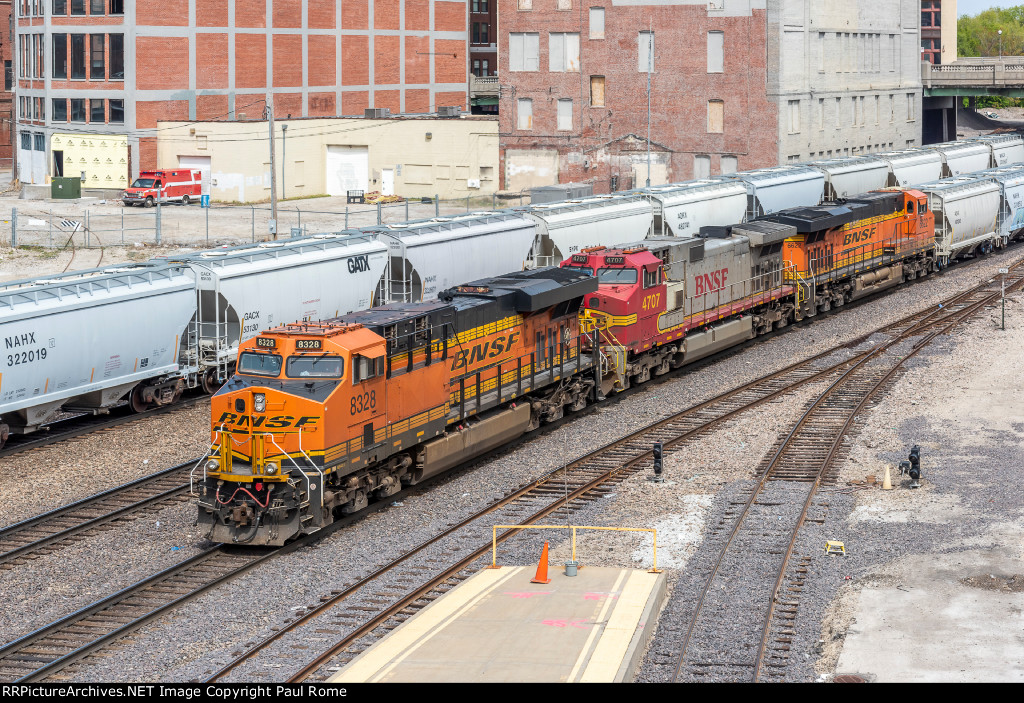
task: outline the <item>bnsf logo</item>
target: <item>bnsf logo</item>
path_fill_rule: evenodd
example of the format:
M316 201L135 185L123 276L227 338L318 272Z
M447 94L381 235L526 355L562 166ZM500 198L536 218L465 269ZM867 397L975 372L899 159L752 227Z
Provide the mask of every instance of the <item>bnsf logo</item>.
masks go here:
M296 418L292 416L276 416L270 417L258 416L252 419L252 427L282 428L289 427L300 427L316 424L318 417L314 416ZM231 412L224 412L214 425L232 424L238 426L249 426L249 415L241 415Z
M457 352L451 368L455 370L484 360L495 357L511 349L520 336L520 332L516 331L507 336L500 336L492 340L477 344L471 349L462 349Z
M727 280L728 268L724 268L706 275L695 275L694 295L701 295L719 290L725 287Z
M844 240L843 245L847 246L853 243L865 242L871 240L876 233L877 227L864 228L866 229L846 233Z

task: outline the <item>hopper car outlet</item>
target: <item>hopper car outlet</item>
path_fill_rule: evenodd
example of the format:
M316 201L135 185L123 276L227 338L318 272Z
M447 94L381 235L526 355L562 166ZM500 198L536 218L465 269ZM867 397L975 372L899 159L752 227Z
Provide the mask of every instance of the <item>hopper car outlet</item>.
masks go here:
M607 196L365 228L210 251L0 284L0 337L6 341L0 361L0 444L12 433L32 433L60 411L101 413L126 402L138 411L174 402L189 387L213 392L233 376L241 349L281 341L262 332L290 323L334 319L385 304L427 304L462 284L563 263L594 270L607 297L585 303L584 341L597 331L623 386L633 377L662 369L670 353L653 347L685 345L690 358L722 344L877 291L955 260L1004 246L1024 229L1024 138L998 135L957 143L752 171ZM447 350L446 364L454 374L537 342L510 328L492 338ZM143 174L164 189L175 178L199 182L198 172L179 170ZM297 349L326 354L329 338L313 336L300 341L324 346ZM926 216L934 216L933 243L921 230ZM381 403L379 394L361 400L363 406ZM633 301L632 285L645 292ZM602 262L593 247L605 247Z

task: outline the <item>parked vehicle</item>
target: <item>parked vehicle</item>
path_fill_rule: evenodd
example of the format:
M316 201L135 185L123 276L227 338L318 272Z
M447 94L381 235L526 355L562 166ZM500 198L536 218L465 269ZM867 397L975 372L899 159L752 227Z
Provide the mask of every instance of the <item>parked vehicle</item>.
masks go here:
M122 195L122 201L126 206L137 205L152 207L158 200L162 202L178 202L186 206L193 200L200 199L202 184L202 172L198 170L171 170L142 171L139 176Z

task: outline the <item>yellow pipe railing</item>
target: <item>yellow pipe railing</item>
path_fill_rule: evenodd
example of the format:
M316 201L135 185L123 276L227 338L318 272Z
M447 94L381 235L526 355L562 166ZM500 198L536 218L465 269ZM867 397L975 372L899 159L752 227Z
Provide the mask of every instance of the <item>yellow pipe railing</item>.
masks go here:
M492 563L489 568L500 568L496 562L497 540L497 529L504 529L516 530L535 529L541 530L548 529L571 529L572 561L576 562L576 534L579 529L605 531L638 532L648 532L652 533L653 561L652 569L648 573L662 573L657 567L657 530L653 528L637 528L594 526L577 526L529 525L494 525L492 529Z

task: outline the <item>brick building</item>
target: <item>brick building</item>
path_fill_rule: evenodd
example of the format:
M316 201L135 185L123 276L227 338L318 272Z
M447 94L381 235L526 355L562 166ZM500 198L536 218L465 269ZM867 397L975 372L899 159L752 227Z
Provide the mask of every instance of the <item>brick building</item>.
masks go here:
M789 0L499 0L502 25L499 48L501 164L502 188L514 190L559 182L592 182L596 193L653 185L826 156L840 156L897 148L920 142L919 0L862 0L852 3L823 3Z
M957 52L956 43L957 39L956 24L958 14L956 0L921 0L921 37L922 59L934 64L948 63L956 60ZM947 19L946 25L942 24L943 8Z
M88 171L85 187L121 187L120 179L156 165L156 120L261 120L267 100L273 103L275 118L361 116L366 108L388 108L393 113L428 113L440 106L467 106L467 1L463 0L44 0L16 0L18 168L22 182L43 183L48 176ZM82 152L84 138L92 150L104 143L107 155Z
M4 81L2 91L0 91L0 168L6 169L12 167L13 163L14 116L13 107L13 25L11 24L12 0L0 0L0 59L3 63L4 71Z

